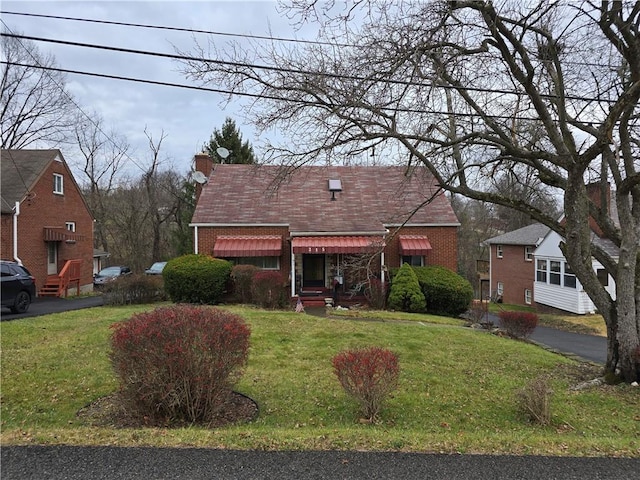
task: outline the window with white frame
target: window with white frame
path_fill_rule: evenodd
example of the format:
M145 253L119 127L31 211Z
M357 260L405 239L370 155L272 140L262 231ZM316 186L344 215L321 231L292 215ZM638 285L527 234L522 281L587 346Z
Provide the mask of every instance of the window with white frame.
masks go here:
M528 261L532 261L533 259L534 246L525 246L525 251L524 249L525 256L525 260Z
M496 257L499 258L503 258L503 246L501 245L496 245Z
M561 285L561 262L552 260L549 263L549 283L553 285Z
M538 259L536 263L536 281L544 283L547 283L547 260L545 259Z
M239 257L227 259L236 265L252 265L264 270L279 270L280 266L279 261L279 257L271 256L267 256L263 257Z
M53 193L56 194L60 194L60 195L64 194L64 188L63 181L64 179L62 175L53 173Z
M76 223L74 222L65 222L66 231L67 230L70 232L76 232Z
M411 266L424 266L424 257L422 256L418 256L415 255L411 256L402 256L402 260L401 264L407 263Z
M504 291L504 287L503 282L497 282L497 287L496 292L498 296L502 296Z
M572 288L576 288L576 284L577 284L575 275L572 271L570 265L566 262L564 262L564 275L563 279L564 281L563 283L565 287Z
M524 294L524 296L525 304L530 305L532 302L532 293L531 289L525 289Z

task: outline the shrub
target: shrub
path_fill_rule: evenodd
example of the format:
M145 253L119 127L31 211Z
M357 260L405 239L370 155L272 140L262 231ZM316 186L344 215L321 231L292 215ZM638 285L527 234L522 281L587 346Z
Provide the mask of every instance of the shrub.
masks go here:
M190 303L213 304L219 303L225 290L226 285L229 280L232 267L230 262L205 255L197 254L191 254L175 258L169 261L162 272L165 284L165 290L173 302L180 303Z
M525 338L529 337L536 327L538 323L538 317L535 313L519 311L502 311L499 313L500 325L503 328L509 336L516 338Z
M415 273L409 264L403 264L395 276L391 287L388 302L388 308L395 310L399 310L407 312L420 312L424 311L426 306L425 297L421 290Z
M252 294L253 278L256 273L260 271L260 269L253 265L234 265L231 271L231 279L233 283L234 295L237 302L250 304L252 302Z
M362 412L365 418L374 421L377 417L387 396L398 387L399 364L397 355L389 350L377 347L369 347L360 349L348 350L337 354L332 361L334 372L345 391L360 403Z
M137 275L130 275L105 284L102 289L104 302L107 305L145 304L167 300L166 299L162 277L157 276Z
M254 302L261 307L270 309L277 308L284 308L288 303L288 299L283 275L279 272L275 271L258 271L253 278L253 286L252 290Z
M454 317L458 317L468 309L474 295L473 288L469 282L461 276L454 272L442 266L430 266L426 267L414 267L422 291L427 301L427 312L434 314Z
M113 326L111 341L111 362L119 380L122 397L128 409L134 414L154 425L164 425L168 423L210 423L229 397L233 386L241 374L240 368L245 364L248 353L250 330L241 317L212 307L177 305L137 314L127 321Z
M550 387L547 376L539 376L533 380L517 393L517 404L520 411L531 421L540 425L549 425L551 422L551 410L550 405L553 392Z

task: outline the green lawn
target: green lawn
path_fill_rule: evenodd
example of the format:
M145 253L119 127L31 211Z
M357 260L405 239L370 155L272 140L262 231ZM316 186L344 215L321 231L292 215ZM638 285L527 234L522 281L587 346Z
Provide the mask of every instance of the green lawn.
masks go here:
M171 429L112 429L87 425L75 415L80 408L118 388L108 360L109 326L130 316L134 312L153 307L105 307L1 323L2 444L146 445L254 449L345 449L432 452L503 453L600 456L604 455L640 456L640 389L625 385L599 387L575 392L567 388L579 381L573 376L579 364L529 344L462 327L460 322L439 317L413 316L394 323L389 316L379 323L351 318L322 318L287 312L269 312L246 307L230 307L249 321L252 331L249 363L237 389L257 401L261 409L257 421L247 424L210 430L198 427ZM331 369L331 357L343 349L371 345L386 347L399 354L401 368L400 387L384 408L379 424L359 424L356 404L342 391ZM546 428L529 424L518 414L514 394L531 379L543 373L552 374L555 394L552 406L553 424Z

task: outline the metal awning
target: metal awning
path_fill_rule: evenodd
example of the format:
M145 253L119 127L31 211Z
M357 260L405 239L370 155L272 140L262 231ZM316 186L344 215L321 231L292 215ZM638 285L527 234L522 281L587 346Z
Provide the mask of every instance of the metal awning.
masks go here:
M43 233L44 241L49 242L55 242L60 241L71 242L84 241L87 237L84 235L75 233L70 231L64 227L43 227Z
M292 237L292 248L294 254L331 254L340 253L347 254L372 253L382 246L382 237L364 236L319 236L315 237Z
M222 258L241 257L253 257L280 256L282 251L282 236L265 235L257 236L218 236L215 241L213 253L214 257Z
M412 235L401 235L399 238L401 255L422 256L426 255L432 248L428 239L426 236Z

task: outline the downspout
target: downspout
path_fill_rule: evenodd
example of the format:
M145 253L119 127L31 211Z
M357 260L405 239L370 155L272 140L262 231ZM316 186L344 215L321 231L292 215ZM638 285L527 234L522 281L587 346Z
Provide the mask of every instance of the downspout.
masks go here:
M196 224L194 227L194 254L198 254L198 227Z
M291 243L291 274L290 272L291 278L291 297L294 297L296 294L295 290L296 284L295 286L296 281L295 264L295 255L293 251L293 246Z
M18 225L18 217L20 214L20 204L17 200L15 203L13 219L13 256L15 260L19 265L23 265L22 260L17 256L18 242L18 233L17 229Z

